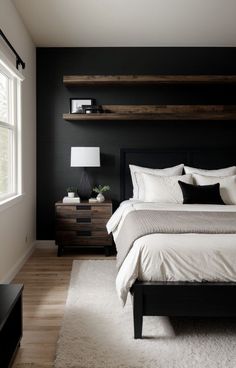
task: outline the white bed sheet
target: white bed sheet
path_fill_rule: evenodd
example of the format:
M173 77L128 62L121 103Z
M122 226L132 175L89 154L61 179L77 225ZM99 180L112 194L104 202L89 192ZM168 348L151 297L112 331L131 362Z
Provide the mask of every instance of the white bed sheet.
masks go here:
M123 304L125 304L129 290L137 278L143 281L232 281L236 282L236 234L150 234L142 237L135 241L133 246L123 263L118 273L116 281L116 286L118 295ZM147 209L158 210L193 211L220 211L227 212L231 211L236 212L236 206L232 205L228 206L216 205L204 205L160 204L143 202L135 200L130 200L122 203L118 210L114 213L107 225L108 231L113 233L114 239L116 239L126 215L132 211Z

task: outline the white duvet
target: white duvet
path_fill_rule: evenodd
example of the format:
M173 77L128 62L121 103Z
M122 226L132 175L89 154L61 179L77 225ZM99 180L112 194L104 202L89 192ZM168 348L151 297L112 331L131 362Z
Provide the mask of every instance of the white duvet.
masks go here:
M116 284L118 295L124 305L125 304L129 290L137 278L143 281L232 281L236 282L236 234L150 234L142 237L135 241L133 246L123 263L117 275ZM107 224L108 233L112 232L115 240L128 213L135 211L146 209L158 210L203 211L220 211L227 212L232 211L236 212L236 205L198 205L166 204L148 203L135 200L130 200L122 202Z

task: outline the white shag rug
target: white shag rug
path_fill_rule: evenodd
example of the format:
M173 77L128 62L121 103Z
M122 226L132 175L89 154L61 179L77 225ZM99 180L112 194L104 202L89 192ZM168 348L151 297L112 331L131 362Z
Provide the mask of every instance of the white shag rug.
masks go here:
M55 368L236 368L236 319L202 319L180 318L171 319L171 324L166 317L144 317L143 340L133 340L133 327L132 308L130 299L124 309L120 304L115 289L116 266L113 260L73 261L73 267L63 323L58 343L55 364Z

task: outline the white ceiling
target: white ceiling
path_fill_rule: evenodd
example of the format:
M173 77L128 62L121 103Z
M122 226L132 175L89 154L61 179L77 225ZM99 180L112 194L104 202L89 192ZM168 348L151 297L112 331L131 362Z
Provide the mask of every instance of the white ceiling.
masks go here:
M18 10L36 45L47 47L86 47L139 46L236 46L236 0L12 0Z

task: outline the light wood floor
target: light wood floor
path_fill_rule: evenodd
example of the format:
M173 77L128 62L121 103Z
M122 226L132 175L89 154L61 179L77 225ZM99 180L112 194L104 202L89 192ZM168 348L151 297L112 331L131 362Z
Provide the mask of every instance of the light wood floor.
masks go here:
M100 259L106 258L102 255L88 256L67 255L59 258L56 255L56 247L51 249L47 248L36 249L13 281L13 283L24 283L23 306L23 319L24 327L23 338L14 363L13 367L16 368L28 367L33 368L53 367L53 363L55 358L56 346L64 311L73 259Z

